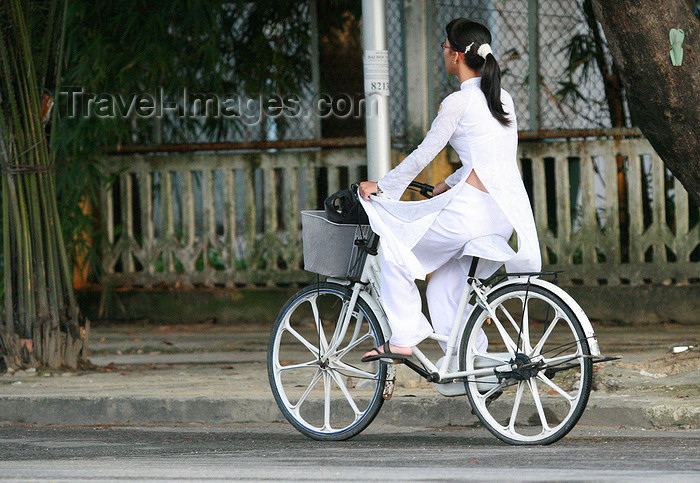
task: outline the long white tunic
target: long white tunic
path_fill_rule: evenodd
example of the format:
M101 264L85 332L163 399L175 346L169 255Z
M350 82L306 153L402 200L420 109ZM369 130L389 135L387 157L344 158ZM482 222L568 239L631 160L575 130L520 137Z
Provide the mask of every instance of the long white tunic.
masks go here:
M494 235L471 240L465 244L461 257L477 256L488 262L482 264L476 276L486 277L504 263L509 272L540 271L541 258L535 225L530 203L517 164L517 128L512 97L505 91L500 91L504 108L512 120L511 126L504 127L490 114L485 97L480 88L480 76L463 81L459 90L446 97L423 142L395 168L378 181L379 187L389 198L373 197L371 202L361 200L374 230L381 236L384 255L388 260L403 266L417 279L424 279L427 273L411 250L426 232L442 209L465 188L465 180L473 170L511 223L517 235L518 252L514 252L502 237ZM449 142L455 150L463 166L445 180L453 188L431 199L408 202L398 201L409 184Z

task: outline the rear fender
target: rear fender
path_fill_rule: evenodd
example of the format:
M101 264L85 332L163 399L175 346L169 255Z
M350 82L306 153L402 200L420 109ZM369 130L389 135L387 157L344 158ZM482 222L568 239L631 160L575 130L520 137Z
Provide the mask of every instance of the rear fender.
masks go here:
M600 355L600 351L599 346L595 332L590 321L585 313L578 303L567 293L561 288L547 281L536 278L530 278L530 284L542 287L552 292L564 301L578 319L585 333L592 356L596 356ZM508 280L493 287L486 295L497 289L510 285L526 283L523 278L514 278Z

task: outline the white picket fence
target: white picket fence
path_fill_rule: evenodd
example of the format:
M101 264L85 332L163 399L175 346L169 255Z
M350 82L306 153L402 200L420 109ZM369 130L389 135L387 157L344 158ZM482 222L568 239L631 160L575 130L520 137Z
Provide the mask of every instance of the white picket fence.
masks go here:
M295 150L128 155L113 155L105 158L105 170L115 181L103 194L101 211L104 232L103 263L106 280L113 284L134 286L175 285L229 286L259 284L267 285L301 283L316 279L314 275L303 271L299 211L318 208L325 196L366 176L364 148L311 149ZM670 178L646 139L633 138L520 143L521 166L531 195L546 269L566 270L559 277L561 284L608 285L653 283L680 284L700 282L700 230L696 208L690 206L687 193L676 179ZM626 180L628 208L620 210L618 192L620 178ZM620 234L620 217L628 217L628 235ZM623 172L618 174L618 156L622 156Z
M520 143L521 164L529 159L532 172L532 200L544 263L547 268L566 270L560 277L564 284L602 285L639 284L649 283L680 284L700 282L700 225L697 221L697 207L692 214L687 192L680 183L668 173L659 157L646 139L587 140L545 143ZM620 208L618 190L626 187L627 208ZM627 217L628 235L621 237L621 217ZM546 163L553 164L553 174L546 178ZM620 173L618 173L618 156L622 156ZM695 218L693 228L689 225L691 217ZM576 180L570 176L577 172Z

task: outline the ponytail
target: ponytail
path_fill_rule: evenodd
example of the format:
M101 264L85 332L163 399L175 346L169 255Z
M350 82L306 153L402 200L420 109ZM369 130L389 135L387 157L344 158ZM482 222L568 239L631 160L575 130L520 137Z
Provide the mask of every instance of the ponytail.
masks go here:
M487 27L478 23L461 18L451 20L446 27L446 34L452 48L462 54L467 66L476 71L481 71L481 89L485 96L489 110L494 118L502 125L506 127L512 125L512 120L505 111L501 99L501 73L497 62L491 51L490 45L491 41L491 34Z
M485 96L489 110L495 119L502 125L506 127L512 125L512 120L508 118L503 106L501 99L501 88L500 69L496 60L491 52L486 57L483 65L481 69L481 89Z

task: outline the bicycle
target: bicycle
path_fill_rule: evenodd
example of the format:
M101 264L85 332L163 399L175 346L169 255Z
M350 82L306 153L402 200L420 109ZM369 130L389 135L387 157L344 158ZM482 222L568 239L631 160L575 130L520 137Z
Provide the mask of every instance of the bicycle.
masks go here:
M434 385L445 396L466 395L478 419L497 438L509 444L550 444L565 436L577 423L586 406L591 388L593 363L613 359L601 356L593 327L580 306L560 288L542 278L556 272L497 274L484 280L474 278L479 259L473 258L450 336L434 334L425 339L445 343L445 356L433 363L416 345L412 351L417 362L406 360L405 364ZM391 333L381 304L379 280L379 239L368 226L336 225L327 221L324 212L302 212L305 269L329 277L324 281L302 288L285 303L273 325L268 348L268 377L275 400L286 419L301 433L316 440L345 440L358 434L368 426L393 392L396 368L390 359L361 363L362 354L389 339ZM429 197L433 187L415 182L410 187ZM481 330L488 339L487 351L477 346ZM464 326L460 323L470 300L473 306Z

